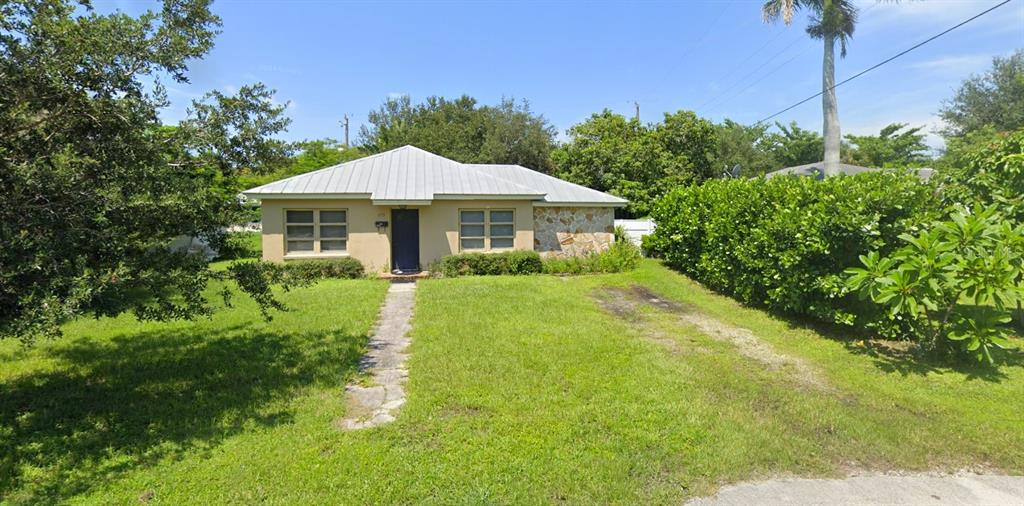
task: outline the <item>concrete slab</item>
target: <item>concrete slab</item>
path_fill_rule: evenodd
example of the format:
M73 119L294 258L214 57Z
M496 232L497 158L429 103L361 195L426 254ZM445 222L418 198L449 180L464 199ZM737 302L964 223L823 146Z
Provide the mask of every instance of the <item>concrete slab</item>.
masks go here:
M745 505L778 506L847 505L869 506L882 505L924 505L1005 506L1024 505L1024 477L995 475L960 474L956 475L879 475L857 476L841 479L782 479L723 487L715 496L690 500L686 506L734 506Z

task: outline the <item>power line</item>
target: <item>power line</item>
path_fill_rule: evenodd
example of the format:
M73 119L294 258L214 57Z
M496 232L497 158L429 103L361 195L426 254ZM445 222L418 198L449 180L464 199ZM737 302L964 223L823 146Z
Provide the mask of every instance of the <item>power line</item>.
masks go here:
M683 59L691 54L695 50L700 47L720 21L724 16L726 9L721 9L711 23L709 23L703 33L690 44L679 55L674 58L675 62L663 76L657 81L657 85L652 89L660 88L663 83L675 72L684 61Z
M787 51L799 42L805 40L803 36L798 36L793 40L789 44L756 67L753 70L734 82L728 87L715 96L699 105L697 109L702 109L706 106L716 102L720 99L739 86L745 81L756 74L763 68Z
M711 112L719 109L757 84L778 71L814 47L815 46L807 46L803 50L787 59L747 85L739 91L730 95L725 101L719 102L718 99L727 94L730 90L734 89L749 77L753 76L759 70L791 47L797 42L805 39L798 37L787 47L764 62L759 66L718 95L702 104L698 109L703 109L704 107L717 102L717 104L706 112ZM866 14L879 5L880 1L870 5L864 10L862 14Z
M827 89L810 96L755 123L755 125L763 123L773 118L805 103L824 94L826 91L830 91L890 62L934 40L987 14L1007 4L1013 0L1005 0L999 3L917 44L887 59L880 62L849 77Z

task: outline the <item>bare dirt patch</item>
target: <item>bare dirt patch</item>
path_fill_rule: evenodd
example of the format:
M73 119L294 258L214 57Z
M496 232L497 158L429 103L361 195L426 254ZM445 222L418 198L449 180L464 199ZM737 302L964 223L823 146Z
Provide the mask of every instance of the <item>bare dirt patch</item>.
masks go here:
M695 327L704 334L714 339L731 343L744 356L760 363L773 370L785 370L801 385L818 389L832 389L821 373L804 360L777 352L771 345L760 340L750 330L725 323L704 313L694 306L663 299L645 287L636 284L628 288L607 287L595 293L595 298L603 308L616 316L631 322L640 322L641 316L636 309L642 304L677 315L682 322ZM651 340L661 342L667 340L678 346L677 341L657 331Z

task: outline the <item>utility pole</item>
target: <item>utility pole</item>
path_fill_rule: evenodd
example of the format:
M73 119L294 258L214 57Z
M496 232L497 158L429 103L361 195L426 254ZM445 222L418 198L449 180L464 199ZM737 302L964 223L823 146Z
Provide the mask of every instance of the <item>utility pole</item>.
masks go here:
M635 107L635 117L637 122L640 122L640 107L638 101L634 101L633 103Z
M344 129L344 146L346 149L350 147L349 142L349 119L346 113L341 122L340 122Z

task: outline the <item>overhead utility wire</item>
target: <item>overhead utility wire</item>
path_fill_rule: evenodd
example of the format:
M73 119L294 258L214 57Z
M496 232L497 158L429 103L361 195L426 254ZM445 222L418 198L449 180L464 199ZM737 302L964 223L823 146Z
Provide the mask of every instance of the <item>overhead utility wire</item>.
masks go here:
M722 102L719 102L706 112L711 112L719 109L757 84L773 74L807 52L815 46L807 46L801 51L774 67L765 74L755 80L737 92L732 94ZM755 74L758 70L785 51L785 49L771 58L753 71L742 78L731 87L721 94L712 99L705 102L698 108L702 109L706 106L716 102L718 98L722 97L725 93L739 85L749 77ZM881 3L877 2L868 7L863 11L862 15L869 12ZM794 42L805 39L798 37ZM786 49L792 46L791 43Z
M1011 2L1013 0L1005 0L997 4L919 43L889 58L855 74L832 86L828 90L824 90L808 97L767 117L760 120L756 124L760 124L788 111L824 94L826 91L830 91L894 60L938 38L987 14Z
M728 87L723 90L718 94L699 105L697 109L703 109L704 107L716 102L740 86L745 81L756 74L763 68L801 41L805 40L801 35L794 39L786 46L739 79L735 81Z

